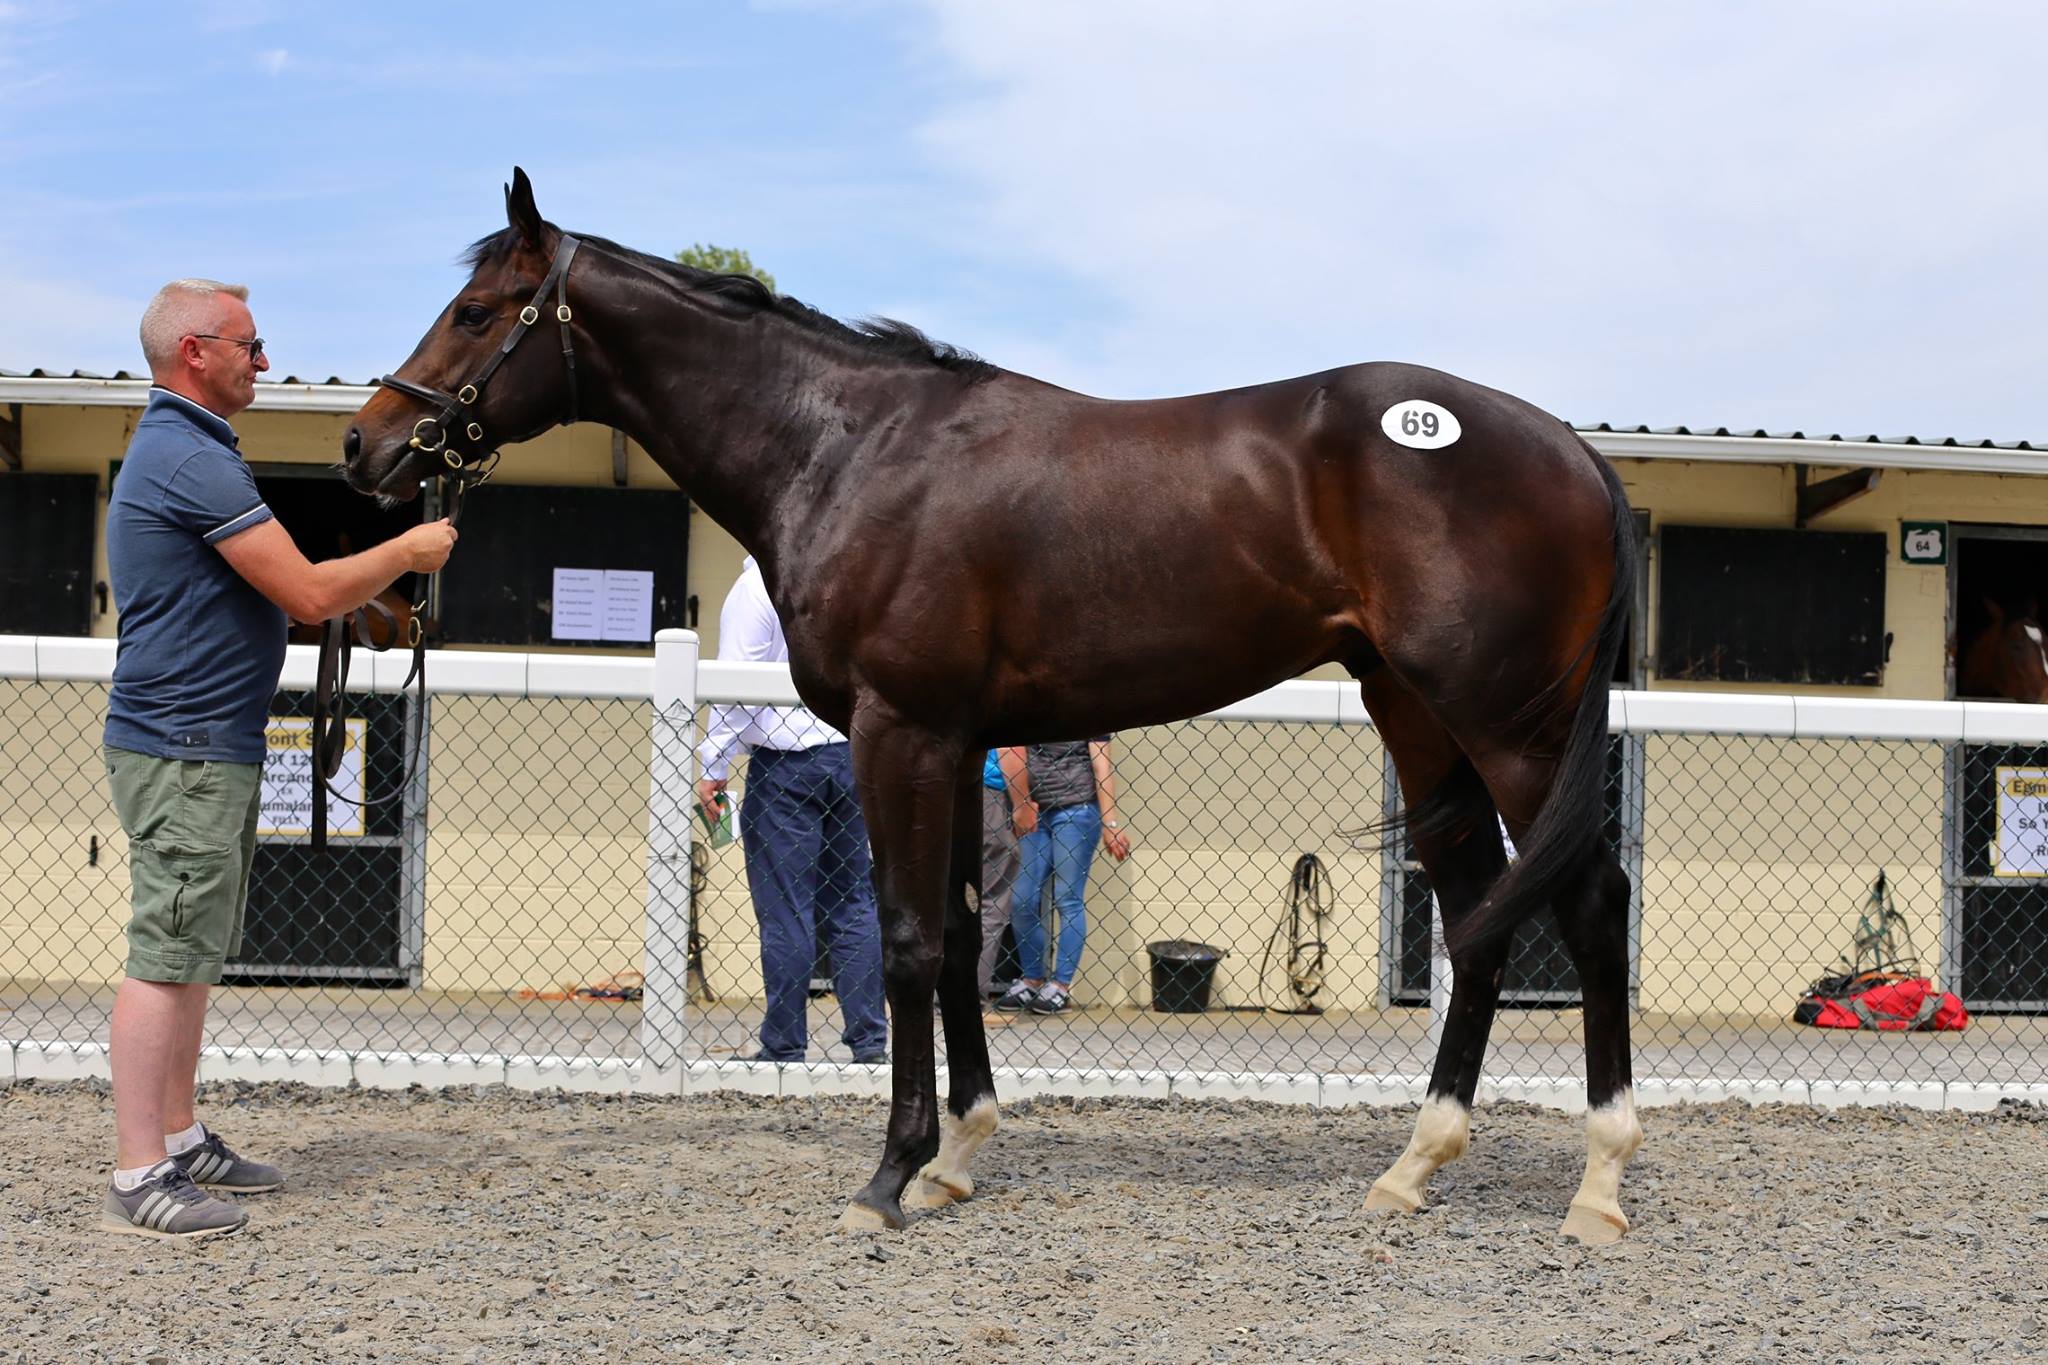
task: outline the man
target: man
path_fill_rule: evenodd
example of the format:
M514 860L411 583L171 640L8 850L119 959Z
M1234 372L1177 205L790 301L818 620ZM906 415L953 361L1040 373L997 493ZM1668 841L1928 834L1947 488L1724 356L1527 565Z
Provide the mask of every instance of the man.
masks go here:
M699 754L703 773L696 794L708 820L715 823L735 752L745 746L752 754L739 823L748 882L760 931L766 1004L756 1061L801 1062L807 1049L807 1003L821 926L827 938L845 1040L857 1064L885 1062L887 1035L877 913L871 878L869 851L845 737L804 708L715 707ZM750 555L720 611L720 660L787 661L787 642L756 561Z
M269 367L241 286L182 279L161 289L143 314L140 337L154 382L109 500L107 547L118 620L118 649L103 750L114 804L129 841L132 902L127 969L112 1012L110 1048L117 1133L116 1170L104 1203L102 1226L110 1231L185 1240L232 1232L247 1222L246 1210L199 1187L241 1194L276 1189L285 1178L276 1168L242 1159L194 1117L194 1089L209 989L239 945L253 855L266 715L283 664L287 617L317 621L359 606L405 572L432 572L446 561L456 534L446 520L421 526L358 555L310 564L263 501L228 421L254 401L256 376Z

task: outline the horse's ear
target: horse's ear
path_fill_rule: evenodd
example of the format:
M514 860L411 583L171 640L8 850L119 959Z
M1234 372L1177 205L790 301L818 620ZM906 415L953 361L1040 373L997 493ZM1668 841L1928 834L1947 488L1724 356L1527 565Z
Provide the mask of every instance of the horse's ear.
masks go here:
M531 183L523 169L515 166L513 182L506 188L506 204L508 225L520 233L527 245L537 251L543 249L544 224L535 203Z
M1990 621L1995 625L2002 624L2005 618L2005 614L1996 600L1990 597L1980 599Z

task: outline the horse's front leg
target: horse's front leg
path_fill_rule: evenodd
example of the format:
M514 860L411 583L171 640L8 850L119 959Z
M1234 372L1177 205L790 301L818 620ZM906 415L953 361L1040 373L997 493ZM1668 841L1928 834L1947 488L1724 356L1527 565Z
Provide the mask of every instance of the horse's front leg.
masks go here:
M952 869L947 882L944 958L940 972L939 999L948 1051L951 1086L946 1115L942 1116L939 1154L925 1167L905 1198L912 1208L937 1208L971 1197L975 1187L969 1166L976 1151L997 1128L997 1107L977 977L983 937L981 898L983 827L981 751L965 756L955 786Z
M841 1216L840 1227L857 1231L902 1227L906 1221L901 1202L906 1185L940 1148L932 1004L943 954L944 909L952 850L956 782L965 742L914 725L871 697L856 704L850 736L855 773L873 852L886 985L892 1019L893 1098L884 1152L878 1170Z

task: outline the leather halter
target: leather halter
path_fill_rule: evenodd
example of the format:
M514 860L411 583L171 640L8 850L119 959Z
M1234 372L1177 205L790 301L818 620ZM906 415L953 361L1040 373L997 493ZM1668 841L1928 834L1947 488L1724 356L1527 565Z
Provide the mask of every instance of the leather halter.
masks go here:
M549 272L499 348L476 376L452 394L387 373L377 383L442 408L438 414L417 420L408 446L428 453L440 452L449 474L458 478L496 452L481 452L485 431L472 412L489 380L541 316L541 307L551 289L556 293L555 316L561 330L562 352L568 377L569 401L567 424L578 421L578 385L570 322L573 315L566 301L566 276L581 242L574 237L563 233ZM451 444L449 431L457 421L472 453L461 454Z
M486 384L539 318L547 293L554 290L569 390L568 424L578 420L578 384L566 292L566 274L581 242L563 233L549 272L501 346L473 379L452 394L393 375L384 375L377 384L441 407L439 413L416 421L408 448L442 454L444 498L451 526L460 518L465 490L489 481L501 455L498 449L480 450L486 433L472 413ZM310 729L315 769L312 794L311 847L317 855L327 851L327 798L351 799L330 787L346 752L347 684L352 646L356 641L376 653L391 648L374 642L364 608L324 622ZM427 574L412 610L407 641L413 661L399 692L416 686L419 705L410 759L392 791L357 797L366 807L401 797L411 773L418 771L424 725L426 635L419 621L427 606L433 574ZM459 420L468 454L451 445L449 431Z

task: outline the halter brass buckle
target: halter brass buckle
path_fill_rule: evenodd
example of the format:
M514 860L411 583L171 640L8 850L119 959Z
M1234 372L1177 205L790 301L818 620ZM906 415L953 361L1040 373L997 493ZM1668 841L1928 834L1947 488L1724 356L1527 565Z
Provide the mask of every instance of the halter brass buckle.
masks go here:
M520 321L524 325L531 326L538 320L538 311L531 303L523 308L518 316Z
M473 384L465 384L457 395L458 402L466 407L475 403L479 396L479 392Z
M441 427L438 418L429 416L419 419L415 424L410 442L411 447L430 453L444 449L446 442L446 431ZM438 438L434 443L428 444L421 436L423 428L432 428Z
M572 318L570 306L562 304L557 307L556 314L558 322L565 324L569 323Z
M415 608L415 613L409 617L407 647L417 647L423 639L423 627Z

